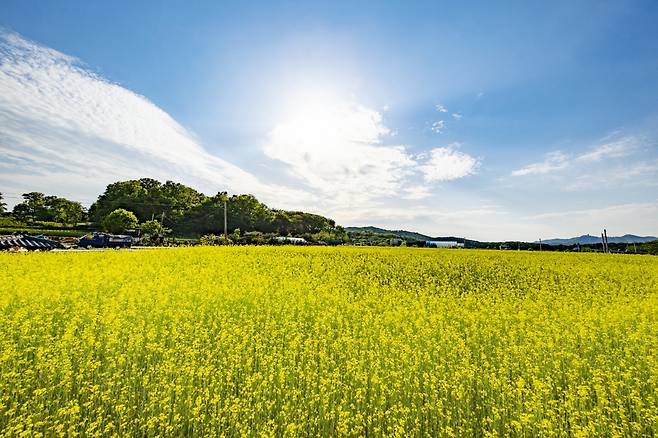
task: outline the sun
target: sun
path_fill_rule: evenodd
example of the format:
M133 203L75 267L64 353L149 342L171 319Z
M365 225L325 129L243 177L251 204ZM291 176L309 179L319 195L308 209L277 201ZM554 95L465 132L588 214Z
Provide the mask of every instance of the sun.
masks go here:
M377 143L381 137L390 132L382 123L382 114L359 103L352 97L344 97L327 90L312 90L297 93L286 102L285 110L280 113L280 118L272 132L273 136L281 143L300 146L306 150L324 148L336 150L349 148L351 143Z

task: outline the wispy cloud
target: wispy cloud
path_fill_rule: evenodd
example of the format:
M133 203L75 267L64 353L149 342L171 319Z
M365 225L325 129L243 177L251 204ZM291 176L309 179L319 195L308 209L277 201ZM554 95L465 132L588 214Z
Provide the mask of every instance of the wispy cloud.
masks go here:
M658 158L649 133L636 132L631 135L625 135L620 131L616 131L589 148L573 151L569 154L557 150L546 155L543 161L525 166L510 173L515 180L515 188L531 196L541 193L541 198L554 205L556 210L560 210L562 205L586 205L593 200L598 200L597 204L604 206L616 201L622 201L644 199L655 192L658 187ZM574 215L569 215L569 223L575 223L577 217L581 217L583 224L587 217ZM524 178L522 187L518 187L518 178ZM638 219L634 221L628 215L629 223L642 222Z
M541 221L559 219L568 219L574 226L578 226L585 232L592 232L592 227L597 225L601 228L607 227L610 235L618 231L624 233L655 233L656 219L658 215L658 200L648 202L626 203L597 208L583 209L545 213L522 217L521 220ZM628 224L634 224L635 230L628 230Z
M554 151L545 155L545 159L541 162L530 164L519 169L512 171L511 175L514 176L540 175L564 169L569 166L569 157L560 151Z
M463 178L476 172L480 161L460 150L456 144L417 154L407 144L390 143L393 132L385 125L382 113L352 101L331 103L283 120L272 128L262 145L262 152L270 159L265 166L279 162L295 180L294 188L266 181L208 151L197 137L148 99L104 78L75 58L30 41L14 33L0 32L0 185L4 191L20 193L30 190L44 191L89 203L111 182L121 179L148 177L181 181L210 194L222 190L240 193L252 193L274 207L303 209L329 215L344 223L352 218L368 216L369 212L390 210L401 223L405 217L402 212L420 205L419 200L434 196L436 183ZM273 165L269 176L275 181L286 180ZM428 221L441 213L441 208L427 208Z
M279 189L283 198L294 199L304 195L290 189L263 184L254 175L206 151L196 138L164 111L146 99L117 84L108 81L91 71L76 59L25 39L15 33L0 31L0 153L2 162L11 164L14 170L3 170L2 179L4 187L30 184L32 189L46 191L55 186L69 186L73 196L98 194L108 183L120 178L150 176L165 179L177 179L213 192L224 190L256 193L273 199Z
M593 148L589 151L578 156L576 159L583 162L593 162L608 158L617 158L629 155L636 149L639 143L638 139L633 136L628 136L615 141L598 145Z
M344 211L345 207L361 209L372 207L385 198L393 199L418 200L432 196L431 184L462 178L475 173L479 163L477 159L459 150L459 145L433 149L425 153L411 154L407 145L386 145L384 140L390 137L390 130L384 125L381 113L354 102L332 102L321 106L306 108L273 129L263 147L264 153L269 157L287 164L290 173L319 195L325 207L337 211ZM442 121L433 127L438 131L443 125ZM422 182L418 181L418 175L422 176Z
M446 120L440 119L431 124L430 128L433 132L438 133L442 133L446 127ZM440 113L448 113L448 109L442 104L436 104L435 109ZM460 120L463 116L459 112L455 112L449 115L454 120Z
M356 206L370 199L396 194L406 183L407 177L412 173L416 163L404 145L383 145L383 139L391 132L383 125L381 113L353 102L332 102L319 107L307 108L279 124L270 132L268 140L263 147L264 153L269 157L287 164L291 174L307 185L311 189L322 194L322 198L328 202L338 202Z
M479 165L479 161L475 158L458 150L459 144L454 144L447 147L436 148L431 150L427 156L427 160L419 168L423 173L425 182L437 182L448 181L458 179L475 173Z
M648 187L658 187L658 161L648 161L650 162L637 161L615 165L584 172L570 179L564 186L564 190L569 191L596 190L605 187L623 187L628 188L633 186Z
M428 186L420 185L413 185L415 186L410 186L403 189L402 196L404 199L413 200L418 200L427 198L432 196L432 191Z
M583 165L590 164L611 158L619 158L627 156L638 150L641 142L636 136L625 136L613 141L609 141L595 146L584 152L574 155L568 155L560 151L553 151L545 155L543 161L525 166L512 172L512 176L538 175L550 173L565 169L573 164L579 164Z
M436 133L442 133L445 127L445 122L442 120L438 120L431 125L431 130Z
M636 136L625 136L614 140L607 136L606 142L593 146L584 152L568 155L560 151L554 151L546 154L543 161L525 166L511 172L512 176L518 177L522 176L551 174L560 172L565 179L562 189L568 191L583 190L608 185L613 182L622 183L641 178L643 183L647 183L646 177L654 173L655 169L655 163L635 158L634 160L610 160L625 157L629 157L641 149L642 141ZM616 131L613 136L617 136L621 133ZM571 169L567 173L566 169Z

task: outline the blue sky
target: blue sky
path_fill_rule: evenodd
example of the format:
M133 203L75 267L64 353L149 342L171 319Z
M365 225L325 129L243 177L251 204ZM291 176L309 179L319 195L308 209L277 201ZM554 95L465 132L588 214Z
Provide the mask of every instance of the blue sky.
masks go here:
M90 203L106 184L120 178L149 176L186 182L210 194L222 190L253 193L274 207L303 209L331 216L343 225L368 225L412 229L435 235L460 235L480 239L535 239L599 232L605 226L613 233L658 234L658 25L658 3L652 1L493 2L324 2L303 4L279 2L53 2L5 1L0 12L0 190L12 201L26 191L39 190Z

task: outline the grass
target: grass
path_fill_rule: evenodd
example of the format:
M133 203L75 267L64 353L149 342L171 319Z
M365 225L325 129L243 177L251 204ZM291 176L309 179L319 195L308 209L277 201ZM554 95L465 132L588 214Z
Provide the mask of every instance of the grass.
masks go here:
M252 435L275 436L362 435L421 436L654 436L658 425L658 258L601 254L535 253L388 248L198 247L136 252L0 254L0 429L6 435L153 436Z

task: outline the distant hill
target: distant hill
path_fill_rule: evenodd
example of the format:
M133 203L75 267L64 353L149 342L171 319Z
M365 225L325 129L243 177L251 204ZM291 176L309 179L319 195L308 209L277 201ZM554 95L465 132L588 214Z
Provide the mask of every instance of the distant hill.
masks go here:
M442 241L452 241L463 242L467 248L491 248L496 249L502 246L507 246L511 248L532 249L538 249L538 241L525 243L517 242L482 242L461 237L449 236L434 237L411 231L403 230L392 230L371 226L364 227L346 227L346 231L352 236L353 240L360 241L364 241L369 243L384 242L392 238L400 238L409 241L425 241L429 240ZM601 236L584 235L578 237L559 239L541 240L544 245L558 246L559 245L570 246L578 244L584 245L601 244ZM622 236L608 237L609 243L644 243L658 240L655 236L640 236L627 234Z
M346 231L349 233L365 233L377 235L383 237L397 237L405 240L422 241L426 241L430 240L437 241L449 241L464 242L467 246L480 244L480 242L463 238L463 237L448 236L434 237L415 232L403 230L391 230L370 226L364 227L346 227Z
M348 232L363 232L381 235L392 236L396 236L403 239L420 240L426 241L432 239L431 237L415 232L408 231L402 230L389 230L372 226L368 226L364 227L347 227L346 230Z
M601 236L593 236L588 234L577 237L561 239L556 239L542 240L542 243L549 245L564 245L587 244L596 244L601 243ZM628 234L615 237L608 236L609 243L642 243L656 240L657 238L653 236L639 236Z

